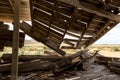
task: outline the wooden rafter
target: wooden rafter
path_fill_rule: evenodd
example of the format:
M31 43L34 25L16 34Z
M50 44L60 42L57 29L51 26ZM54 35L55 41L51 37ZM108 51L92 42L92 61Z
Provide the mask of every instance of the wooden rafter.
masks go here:
M91 17L91 21L87 24L86 28L82 34L80 38L77 46L75 46L79 48L80 44L80 42L81 42L83 38L85 33L86 33L88 29L90 24L94 18L95 17L95 13L94 16ZM81 46L82 46L82 45L81 44Z
M89 3L81 2L78 0L58 0L68 4L72 5L78 8L79 9L83 10L87 12L94 13L97 15L108 18L109 19L113 20L117 22L120 22L120 16L118 15L116 15L107 11L96 7Z
M100 38L106 33L112 29L117 23L114 23L111 27L110 24L113 23L112 21L108 20L107 20L105 25L104 23L104 25L100 30L98 33L97 32L94 38L92 38L88 41L87 42L85 47L87 47L91 44L92 44ZM107 30L106 31L106 29L107 29Z

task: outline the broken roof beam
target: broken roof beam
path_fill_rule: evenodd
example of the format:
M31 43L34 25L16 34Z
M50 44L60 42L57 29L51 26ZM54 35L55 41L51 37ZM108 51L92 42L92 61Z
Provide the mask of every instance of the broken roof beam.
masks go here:
M120 16L118 15L116 15L112 13L102 9L101 7L101 9L96 7L93 5L89 3L81 2L78 0L57 0L71 5L72 5L78 8L79 9L83 10L87 12L94 13L97 15L107 18L111 20L113 20L117 22L120 22Z
M99 39L106 33L111 30L114 26L118 24L118 23L110 21L109 19L106 23L107 24L102 25L104 26L98 31L100 32L97 32L95 36L93 37L95 38L92 38L87 42L85 47L87 47L92 44ZM111 26L111 24L112 24L112 25ZM106 29L108 30L105 30Z
M46 41L46 40L41 39L41 37L36 35L36 33L32 32L31 33L32 26L31 26L25 22L22 22L20 26L21 30L22 30L27 34L36 40L40 42L41 42L47 46L51 48L60 54L60 55L65 56L66 52L65 52L57 47L54 43L49 40Z

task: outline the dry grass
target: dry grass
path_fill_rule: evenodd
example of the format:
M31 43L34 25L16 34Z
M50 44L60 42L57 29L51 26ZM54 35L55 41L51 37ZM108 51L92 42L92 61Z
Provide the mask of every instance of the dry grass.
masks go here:
M43 55L44 53L44 51L53 51L51 49L45 46L44 45L37 42L33 42L35 41L31 42L27 42L24 47L19 50L19 55ZM102 55L112 57L120 57L120 45L93 45L89 47L90 51L94 52L92 51L96 50L100 50L99 54L100 53ZM3 52L0 52L1 56L3 53L12 53L12 48L5 48ZM72 54L70 53L74 53L80 50L66 50L68 54L69 53Z
M119 57L120 59L120 45L93 45L89 47L91 51L97 50L101 50L100 51L99 53L102 55L110 57Z

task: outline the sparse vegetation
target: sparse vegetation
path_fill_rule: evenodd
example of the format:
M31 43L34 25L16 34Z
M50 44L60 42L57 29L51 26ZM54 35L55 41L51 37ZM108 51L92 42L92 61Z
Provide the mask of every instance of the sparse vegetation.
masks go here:
M51 49L47 47L42 45L43 46L39 45L41 46L26 46L22 47L19 51L19 55L43 55L44 53L44 51L53 51ZM114 55L115 53L120 56L118 53L120 53L120 45L93 45L89 47L90 51L99 50L100 50L100 53L103 54L107 55L112 54ZM0 52L0 56L4 53L12 53L12 48L7 47L3 49L5 50L2 52ZM66 52L72 54L70 53L74 53L80 50L65 50Z

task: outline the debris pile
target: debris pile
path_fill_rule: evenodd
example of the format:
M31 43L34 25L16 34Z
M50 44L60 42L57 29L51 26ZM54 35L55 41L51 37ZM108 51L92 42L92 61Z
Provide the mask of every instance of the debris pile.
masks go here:
M96 55L98 54L98 51L95 51L93 55L87 50L83 50L74 54L65 56L63 57L56 55L25 55L19 56L19 80L81 80L79 79L84 80L119 80L120 78L118 74L113 74L115 73L110 72L110 70L119 73L119 71L115 69L119 69L119 62L118 64L119 59L117 58L112 58L112 59L107 57L100 56ZM1 76L1 80L10 80L10 76L11 64L11 59L12 55L10 54L5 54L1 57L0 70ZM100 64L105 64L105 65L98 65ZM7 75L7 78L6 76L4 77L3 75ZM114 60L115 63L113 63L113 59ZM108 68L107 66L111 66ZM111 59L111 63L110 61Z
M82 50L84 51L80 51L76 53L69 56L61 57L62 56L52 55L47 56L43 55L25 55L19 56L19 64L18 62L19 68L19 72L27 72L41 70L50 70L54 73L58 73L67 69L68 68L73 66L77 64L80 64L80 62L83 62L81 61L85 59L82 59L82 54L86 53L87 52L89 51L87 50ZM11 61L12 55L10 54L4 54L1 58L2 62L0 64L1 64L0 67L0 72L10 72L11 68Z
M97 56L96 57L96 62L100 64L103 64L109 67L111 69L109 70L116 73L120 73L120 58L111 57Z

